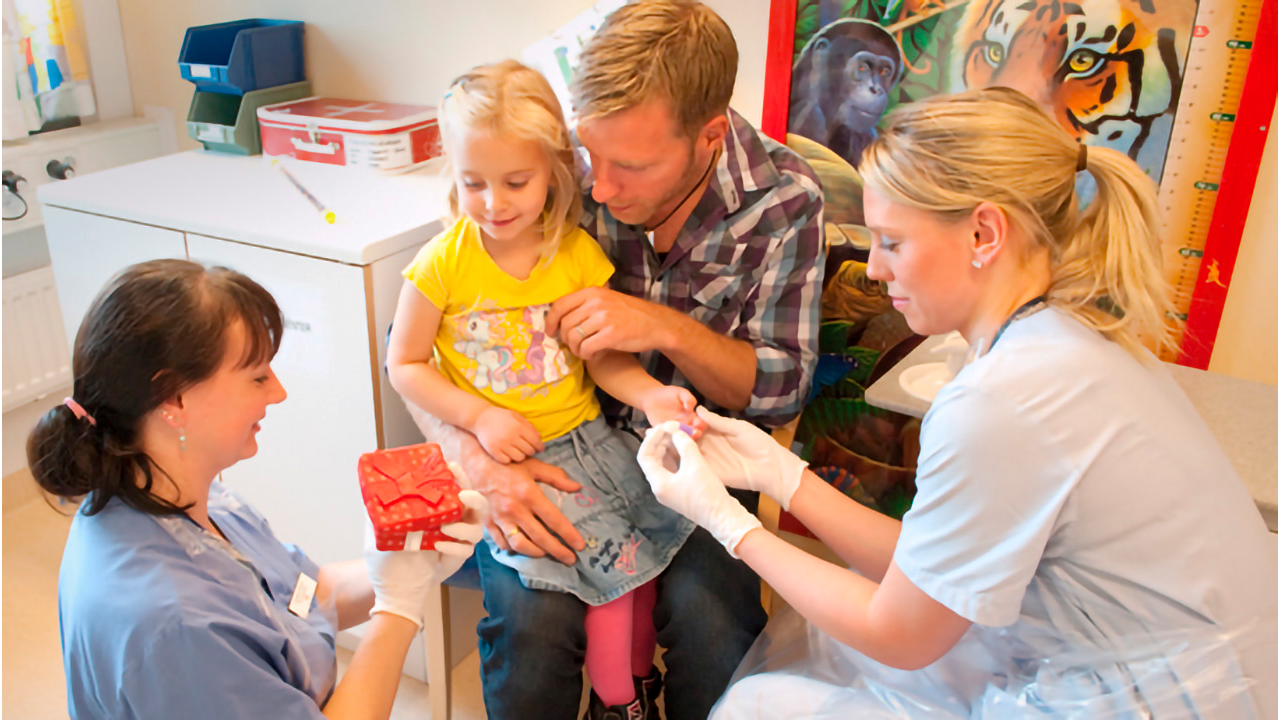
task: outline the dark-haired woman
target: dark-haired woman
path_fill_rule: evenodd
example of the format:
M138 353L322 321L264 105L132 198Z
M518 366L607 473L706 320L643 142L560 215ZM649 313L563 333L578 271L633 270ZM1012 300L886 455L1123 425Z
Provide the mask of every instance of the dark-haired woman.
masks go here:
M74 395L43 417L28 439L28 461L39 485L54 496L83 499L68 536L59 579L59 607L70 716L74 718L384 718L389 715L406 652L420 625L427 591L465 561L479 535L485 501L469 490L462 496L472 511L466 521L445 528L459 543L437 543L437 551L383 553L366 547L367 574L361 561L319 567L300 550L277 541L265 519L214 478L224 469L257 453L256 434L269 406L287 397L270 364L279 346L283 318L273 298L260 285L234 271L177 260L159 260L132 266L115 277L93 302L78 333L73 357ZM369 625L342 681L336 682L335 634L368 618Z

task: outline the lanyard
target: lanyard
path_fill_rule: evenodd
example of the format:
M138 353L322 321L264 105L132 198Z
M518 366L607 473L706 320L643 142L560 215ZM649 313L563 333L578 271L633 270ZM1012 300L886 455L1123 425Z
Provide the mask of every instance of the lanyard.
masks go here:
M1025 303L1012 313L1008 319L1004 322L995 335L987 351L993 350L996 344L1008 327L1016 321L1033 314L1044 308L1046 304L1046 297L1042 295L1031 299Z

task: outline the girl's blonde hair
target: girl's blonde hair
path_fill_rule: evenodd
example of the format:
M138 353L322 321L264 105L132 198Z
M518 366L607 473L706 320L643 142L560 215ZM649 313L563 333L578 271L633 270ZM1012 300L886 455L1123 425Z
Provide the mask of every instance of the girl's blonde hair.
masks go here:
M859 168L865 182L892 201L955 221L968 216L984 200L998 205L1015 225L1051 254L1051 276L1047 301L1136 354L1142 353L1139 333L1153 340L1157 350L1174 347L1168 319L1173 309L1168 286L1162 275L1155 185L1128 156L1111 148L1088 146L1085 167L1097 184L1096 197L1081 211L1075 188L1081 147L1027 96L1008 88L989 88L930 98L898 107L888 117L885 130L864 152Z
M551 181L541 223L544 237L542 255L545 260L555 254L560 239L579 225L582 205L574 152L559 102L547 80L538 72L514 60L506 60L495 64L477 66L454 81L442 100L439 111L439 125L445 153L445 173L452 173L451 160L447 151L452 140L465 129L488 129L499 137L538 142L546 154L551 170ZM461 217L456 183L449 190L449 205L454 218Z

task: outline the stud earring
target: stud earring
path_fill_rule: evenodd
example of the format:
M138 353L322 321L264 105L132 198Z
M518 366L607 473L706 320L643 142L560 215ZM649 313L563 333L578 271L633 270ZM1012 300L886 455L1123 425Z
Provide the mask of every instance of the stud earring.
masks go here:
M983 265L981 261L975 258L971 262L972 266L976 268L981 269Z
M185 430L183 427L179 427L179 434L180 452L185 452L186 448L185 441Z

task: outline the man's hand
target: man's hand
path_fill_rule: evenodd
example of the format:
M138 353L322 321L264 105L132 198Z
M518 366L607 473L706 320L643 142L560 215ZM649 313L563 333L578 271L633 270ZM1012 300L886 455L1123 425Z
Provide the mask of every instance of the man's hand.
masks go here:
M537 483L545 483L565 492L576 492L582 488L560 469L534 459L504 465L492 459L471 433L444 423L407 400L405 406L425 437L440 444L448 456L457 459L465 470L459 482L483 493L490 503L490 515L486 527L500 548L536 557L550 555L567 564L575 563L576 555L565 543L579 550L586 546L583 538L556 506L542 493ZM514 534L514 540L509 538L508 533ZM520 528L520 535L512 532Z
M540 434L529 421L517 413L508 409L490 406L479 414L472 429L477 438L486 451L496 460L503 463L519 462L531 457L544 449Z
M602 287L591 287L569 294L554 302L546 318L547 334L556 335L577 355L585 360L592 360L599 353L606 350L616 350L632 353L644 352L665 347L672 311L665 307Z
M544 495L537 483L544 483L565 492L577 492L581 486L572 480L559 468L534 459L508 464L500 464L485 456L470 458L466 474L479 491L485 495L489 503L488 529L496 544L501 548L533 557L543 557L549 554L566 565L576 562L575 550L583 550L586 541L554 503Z

